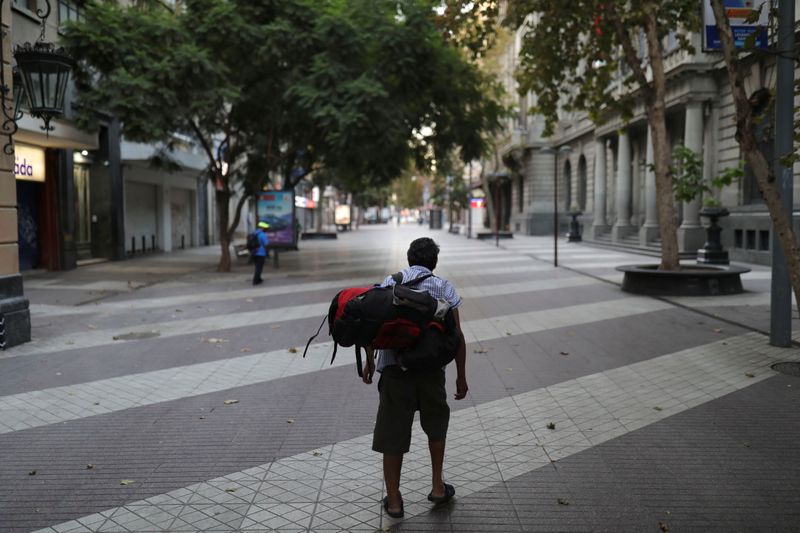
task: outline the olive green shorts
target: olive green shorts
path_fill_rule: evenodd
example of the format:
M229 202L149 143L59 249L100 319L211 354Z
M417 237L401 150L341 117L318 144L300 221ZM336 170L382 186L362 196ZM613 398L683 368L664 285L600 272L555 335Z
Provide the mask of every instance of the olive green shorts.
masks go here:
M378 385L380 400L374 433L372 449L377 452L389 454L403 454L409 451L414 414L417 409L420 413L420 423L429 441L445 441L448 428L450 410L446 400L445 373L443 369L419 374L414 374L402 371L399 366L389 366L383 370Z

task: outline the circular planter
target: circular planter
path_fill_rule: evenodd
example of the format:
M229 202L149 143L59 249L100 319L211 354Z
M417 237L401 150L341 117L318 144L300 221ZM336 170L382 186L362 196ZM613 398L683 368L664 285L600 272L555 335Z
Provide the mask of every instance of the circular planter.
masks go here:
M620 266L615 269L624 272L622 287L623 291L639 294L658 296L708 296L738 294L743 292L740 275L751 270L737 266L724 268L708 266L684 266L678 271L659 270L657 265L630 265Z

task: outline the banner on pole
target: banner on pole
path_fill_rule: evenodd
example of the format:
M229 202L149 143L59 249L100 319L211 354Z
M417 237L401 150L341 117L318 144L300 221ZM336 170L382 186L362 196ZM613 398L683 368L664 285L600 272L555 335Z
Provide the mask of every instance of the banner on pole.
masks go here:
M733 33L734 43L737 48L744 48L748 38L754 38L753 47L758 48L768 48L768 38L767 29L769 20L770 0L724 0L723 2ZM704 24L704 36L703 49L709 51L720 50L722 46L710 0L705 0L703 16ZM758 12L758 18L754 23L747 20L754 12Z

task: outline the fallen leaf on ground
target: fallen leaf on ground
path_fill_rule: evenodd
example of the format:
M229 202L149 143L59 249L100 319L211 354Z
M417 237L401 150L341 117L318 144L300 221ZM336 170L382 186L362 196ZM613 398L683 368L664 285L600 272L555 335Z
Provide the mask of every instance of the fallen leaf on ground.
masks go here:
M94 469L95 464L87 464L86 467L86 469Z
M659 521L658 526L661 531L665 533L667 533L669 530L668 526L666 522Z
M88 329L92 330L96 330L97 328L98 327L92 324L89 324L87 325Z
M659 406L656 406L652 408L657 411L662 411L663 409L663 408Z
M298 351L298 349L294 347L292 347L287 350L291 353L297 353Z
M724 330L721 328L714 328L714 330L712 330L716 333L720 333Z
M506 368L506 371L509 372L513 372L513 369L511 368Z
M120 485L123 486L131 485L131 484L135 483L135 481L130 479L124 479L120 481Z
M235 488L228 488L224 490L226 491L224 492L231 493L236 492L237 489Z
M252 350L252 349L248 347L244 347L240 349L240 352L246 353L247 352L251 352Z
M546 427L551 430L555 430L556 427L554 423L550 422L551 423L548 423Z
M213 344L219 344L229 342L225 339L217 338L203 338L203 341L206 342Z
M476 349L472 352L477 353L487 353L488 351L488 350L484 348L479 348L481 349Z
M314 451L313 454L313 456L317 457L322 456L322 453L318 451Z
M32 470L28 472L29 477L30 476L33 476L37 474L37 470Z
M287 419L287 423L289 424L293 424L294 423L294 419Z
M200 421L201 420L205 419L205 416L199 416Z
M74 345L74 341L70 340L69 340L65 342L65 344L70 345Z
M745 376L749 378L754 378L755 376L754 374L750 373L745 373Z
M248 298L244 301L248 302L252 302L254 301L253 298Z
M223 404L224 403L226 405L230 405L239 403L239 400L235 399L227 399L229 400L224 400Z
M558 353L560 353L560 355L565 356L569 355L569 352L566 352L562 351Z
M184 311L181 309L175 309L175 312L180 313Z
M749 448L751 447L750 443L746 442L744 442L743 445L744 447Z
M275 330L276 329L280 329L281 327L281 325L273 325L272 324L271 329Z
M514 335L510 332L507 331L505 332L507 336L509 336Z
M569 505L569 501L565 499L560 498L559 497L557 501L559 505Z

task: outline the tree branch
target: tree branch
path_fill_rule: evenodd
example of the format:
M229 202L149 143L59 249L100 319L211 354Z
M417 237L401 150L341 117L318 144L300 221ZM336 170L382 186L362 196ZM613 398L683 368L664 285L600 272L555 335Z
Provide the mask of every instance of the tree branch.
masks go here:
M188 120L189 124L207 155L209 159L211 168L218 174L214 177L220 177L221 173L217 161L214 156L212 149L199 127L194 120Z
M234 213L234 218L230 226L227 231L229 241L232 241L234 232L239 223L241 216L241 212L244 204L247 200L252 194L252 192L242 190L242 195L237 202L237 204Z
M652 97L652 91L650 85L647 80L646 72L633 46L633 41L629 32L620 19L612 2L607 5L610 20L621 44L626 62L631 69L634 77L642 90L646 95L646 97Z

